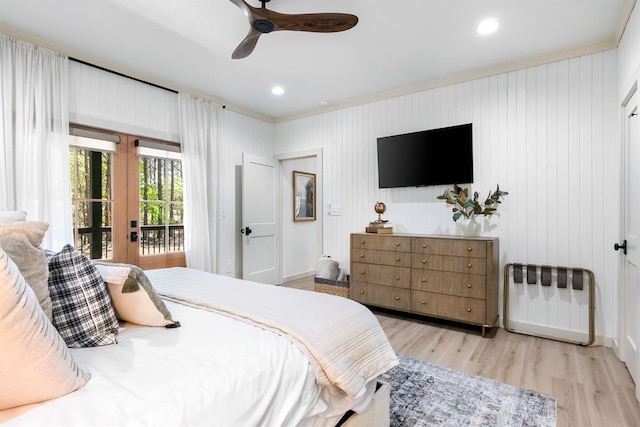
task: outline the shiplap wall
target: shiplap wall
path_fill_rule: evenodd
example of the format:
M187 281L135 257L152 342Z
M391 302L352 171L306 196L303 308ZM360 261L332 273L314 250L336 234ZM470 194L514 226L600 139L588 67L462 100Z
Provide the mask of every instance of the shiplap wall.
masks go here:
M610 247L619 237L620 140L617 83L617 50L611 50L465 82L282 123L276 124L276 145L279 152L321 148L324 154L324 202L342 205L342 216L325 216L323 251L349 267L349 233L363 231L366 224L375 218L373 207L377 200L387 204L386 218L393 222L396 232L417 233L459 234L445 205L435 199L446 186L393 189L377 189L376 137L473 122L475 183L471 187L484 195L498 183L510 193L500 210L500 215L483 223L483 234L500 238L500 266L512 261L588 268L595 272L597 283L597 334L612 337L615 316L614 292L617 281L617 257ZM572 315L557 300L542 305L534 301L526 310L533 315L533 321L543 325L555 319ZM455 167L455 145L448 160Z
M70 120L75 123L128 133L172 141L179 141L179 125L176 93L77 62L70 60L70 93L69 97L70 111Z

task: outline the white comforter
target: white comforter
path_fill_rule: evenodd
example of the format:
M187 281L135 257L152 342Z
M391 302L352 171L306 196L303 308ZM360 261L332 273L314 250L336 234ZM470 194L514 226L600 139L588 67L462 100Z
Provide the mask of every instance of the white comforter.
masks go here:
M265 329L285 335L307 355L319 385L325 387L333 394L338 396L345 394L354 400L366 392L366 384L399 363L394 352L377 320L367 308L351 300L328 295L288 288L281 288L183 268L170 268L147 272L157 291L162 295L252 323Z
M92 373L92 378L82 390L44 403L0 412L0 419L5 419L7 426L275 426L319 425L334 422L336 418L325 418L363 403L363 399L338 398L316 383L315 375L307 357L291 340L279 334L268 332L251 324L226 316L168 301L166 305L183 327L175 329L154 328L125 324L120 332L118 345L71 350L80 367ZM185 276L190 270L185 270L170 279L195 283L193 276ZM149 274L154 282L160 277L171 278L160 270Z

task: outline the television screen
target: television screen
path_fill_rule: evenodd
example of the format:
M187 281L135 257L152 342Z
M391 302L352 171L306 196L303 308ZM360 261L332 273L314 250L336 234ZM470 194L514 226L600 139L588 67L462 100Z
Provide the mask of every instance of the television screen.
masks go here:
M462 125L378 138L377 143L379 188L386 188L451 184L464 184L473 183L472 123Z

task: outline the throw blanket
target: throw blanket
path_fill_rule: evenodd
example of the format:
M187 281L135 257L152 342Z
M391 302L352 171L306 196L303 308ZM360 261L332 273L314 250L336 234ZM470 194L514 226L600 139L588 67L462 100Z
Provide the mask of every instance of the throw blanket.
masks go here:
M261 284L186 268L168 268L145 271L161 297L185 304L209 310L238 319L286 336L300 348L309 359L319 385L326 387L334 396L343 393L352 398L357 398L364 393L367 383L398 364L397 358L385 334L374 315L365 307L349 299L308 291Z

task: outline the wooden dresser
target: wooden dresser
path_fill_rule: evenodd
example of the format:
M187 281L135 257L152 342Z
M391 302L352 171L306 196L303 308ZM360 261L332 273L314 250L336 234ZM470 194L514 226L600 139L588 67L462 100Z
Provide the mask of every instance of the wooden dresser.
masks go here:
M388 308L482 326L483 337L486 327L493 327L498 317L498 238L465 238L453 236L419 235L406 235L402 234L384 235L357 233L351 235L351 273L350 294L351 298L364 304Z

